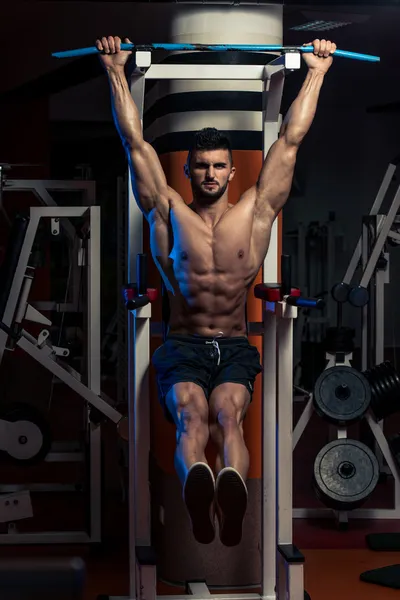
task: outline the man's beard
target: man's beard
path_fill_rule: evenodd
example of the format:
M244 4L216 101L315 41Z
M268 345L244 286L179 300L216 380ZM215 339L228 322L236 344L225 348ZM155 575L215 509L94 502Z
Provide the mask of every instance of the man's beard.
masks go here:
M209 201L210 203L214 202L218 200L222 197L226 190L228 186L228 179L221 188L217 182L213 187L208 188L204 187L205 181L196 191L198 192L194 195L198 198L204 201Z

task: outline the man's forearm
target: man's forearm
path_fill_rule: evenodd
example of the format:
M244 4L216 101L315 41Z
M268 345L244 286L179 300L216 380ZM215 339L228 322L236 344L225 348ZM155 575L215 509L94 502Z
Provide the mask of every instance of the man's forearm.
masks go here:
M286 116L279 136L284 136L290 145L299 146L310 128L314 118L321 89L324 79L325 74L315 69L309 69L307 75L300 91L297 97L292 104L289 111Z
M138 110L132 98L125 75L123 67L108 69L107 72L111 90L112 107L115 124L125 147L132 149L143 144L143 139L141 122Z

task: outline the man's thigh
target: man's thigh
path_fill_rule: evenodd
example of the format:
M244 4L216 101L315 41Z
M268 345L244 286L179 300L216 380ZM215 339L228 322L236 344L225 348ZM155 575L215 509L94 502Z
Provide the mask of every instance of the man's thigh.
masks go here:
M170 339L158 348L153 355L152 360L155 369L160 403L168 420L176 423L181 410L189 405L195 410L196 406L204 405L209 377L208 367L204 351L192 344Z
M249 344L248 340L241 340L236 344L231 344L227 347L221 346L221 363L217 372L212 381L212 391L209 398L210 414L214 419L221 413L225 416L230 417L235 416L238 423L241 423L245 415L251 400L254 388L255 379L262 369L260 362L260 356L257 348Z

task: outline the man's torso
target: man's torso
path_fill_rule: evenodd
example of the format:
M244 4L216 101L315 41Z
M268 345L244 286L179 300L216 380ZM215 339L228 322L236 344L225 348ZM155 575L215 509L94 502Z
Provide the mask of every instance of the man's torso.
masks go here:
M213 228L209 227L198 214L190 208L180 198L170 201L169 222L156 213L149 218L152 254L169 293L171 313L169 327L171 333L210 336L223 332L224 336L246 336L245 304L248 290L254 280L265 257L269 243L272 221L268 224L255 222L254 203L251 197L243 197L236 205L228 209Z

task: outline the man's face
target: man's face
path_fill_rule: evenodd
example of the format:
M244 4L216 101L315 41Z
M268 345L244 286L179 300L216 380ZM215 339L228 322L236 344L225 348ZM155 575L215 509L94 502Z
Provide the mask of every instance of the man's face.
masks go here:
M194 151L191 157L190 166L190 176L193 193L199 199L201 198L205 200L209 199L210 201L217 200L225 193L229 183L233 178L236 169L231 164L229 151L225 149L218 149L207 151Z

